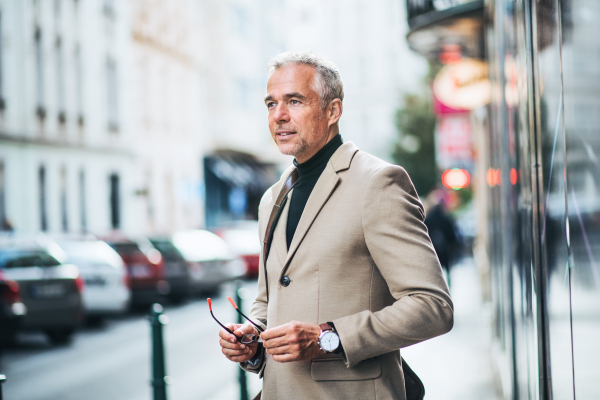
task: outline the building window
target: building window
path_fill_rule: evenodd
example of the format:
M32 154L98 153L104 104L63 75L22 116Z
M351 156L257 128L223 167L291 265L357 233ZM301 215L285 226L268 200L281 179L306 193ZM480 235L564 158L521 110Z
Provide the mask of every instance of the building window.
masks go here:
M81 232L87 232L87 220L86 216L87 212L86 207L86 192L85 171L80 169L79 176L79 191L80 213L80 220Z
M81 54L81 49L78 43L75 49L75 72L77 104L78 120L78 124L83 127L84 124L83 109L83 74Z
M119 176L116 174L110 174L110 213L111 225L112 229L119 229L121 224L120 217L120 196L119 192L120 180Z
M5 174L4 163L0 160L0 231L5 230L9 230L9 224L8 219L6 214L5 191Z
M44 120L46 113L44 105L44 75L43 54L42 33L40 28L36 27L34 38L35 38L35 52L36 74L36 94L37 108L36 112L39 119Z
M64 63L61 37L59 36L56 40L56 75L57 93L58 115L59 123L63 124L66 122L65 105L65 90L64 67Z
M118 131L118 93L117 70L115 61L109 58L106 64L107 102L108 126L110 131Z
M0 111L5 109L6 107L4 96L3 77L3 41L2 32L3 24L2 13L0 10Z
M44 166L40 166L38 173L38 188L39 196L40 218L40 231L47 231L48 229L47 211L46 190L46 170Z
M63 166L60 173L60 203L61 223L61 227L63 232L68 232L68 218L67 195L67 175L66 170Z
M115 14L115 4L114 0L104 0L103 9L104 15L109 18L114 18Z

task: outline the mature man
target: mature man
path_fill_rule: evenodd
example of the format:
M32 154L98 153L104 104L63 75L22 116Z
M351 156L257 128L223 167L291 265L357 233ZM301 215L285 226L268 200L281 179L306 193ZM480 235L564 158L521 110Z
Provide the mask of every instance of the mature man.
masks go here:
M451 329L453 322L452 304L442 272L425 227L423 208L409 177L402 168L385 162L361 151L351 142L343 144L337 125L342 114L343 86L337 67L311 52L286 52L270 60L266 100L270 132L281 152L295 157L294 164L283 174L282 179L266 192L259 208L260 235L263 240L270 215L277 197L290 173L297 167L299 179L289 194L274 231L266 268L259 275L259 289L250 318L266 330L260 335L263 343L243 344L225 330L220 331L220 344L224 354L247 370L260 373L263 377L262 399L406 399L405 388L399 349L447 332ZM253 326L248 323L243 325L230 325L238 336L255 332Z

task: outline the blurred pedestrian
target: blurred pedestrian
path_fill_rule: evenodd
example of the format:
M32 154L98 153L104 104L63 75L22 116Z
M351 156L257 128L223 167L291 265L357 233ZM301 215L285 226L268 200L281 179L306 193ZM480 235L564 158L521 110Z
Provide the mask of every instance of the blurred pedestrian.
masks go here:
M342 114L343 86L337 67L312 52L286 52L271 59L265 101L271 135L282 153L295 156L294 163L276 184L265 193L259 208L260 238L272 237L271 251L262 254L267 260L260 272L258 293L249 318L257 324L228 325L238 338L223 329L220 333L220 343L224 354L248 371L259 373L263 378L262 399L406 399L405 379L399 349L447 332L451 329L453 322L452 304L443 274L424 225L424 211L411 181L404 169L387 163L361 151L352 142L344 143L340 135L338 122ZM260 333L261 343L241 344L242 335ZM295 183L294 187L278 208L277 198Z
M448 286L451 287L450 271L450 267L459 251L460 245L459 235L457 233L457 227L455 222L446 209L447 198L442 190L438 189L433 191L427 196L426 202L426 211L425 224L441 265L446 275Z

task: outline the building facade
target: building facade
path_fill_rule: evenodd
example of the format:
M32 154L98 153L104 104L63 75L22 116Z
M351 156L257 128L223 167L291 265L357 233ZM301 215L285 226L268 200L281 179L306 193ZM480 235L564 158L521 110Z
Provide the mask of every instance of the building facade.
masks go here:
M132 230L137 224L130 211L133 204L126 188L132 187L134 163L130 149L130 129L126 99L128 89L123 85L128 29L121 2L99 1L6 1L0 4L1 54L0 58L2 107L0 119L0 215L5 229L13 229L24 232L106 232L116 229Z

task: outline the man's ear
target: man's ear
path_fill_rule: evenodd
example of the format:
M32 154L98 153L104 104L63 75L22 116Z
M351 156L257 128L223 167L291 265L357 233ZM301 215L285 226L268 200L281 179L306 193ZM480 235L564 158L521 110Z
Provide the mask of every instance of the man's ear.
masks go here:
M329 126L333 125L337 123L341 117L343 110L343 105L341 101L341 100L336 98L329 103L327 115L329 120Z

